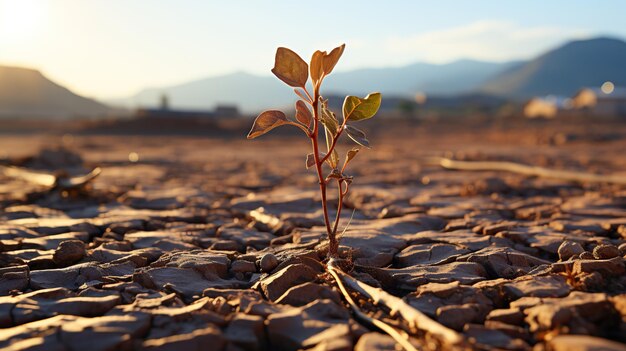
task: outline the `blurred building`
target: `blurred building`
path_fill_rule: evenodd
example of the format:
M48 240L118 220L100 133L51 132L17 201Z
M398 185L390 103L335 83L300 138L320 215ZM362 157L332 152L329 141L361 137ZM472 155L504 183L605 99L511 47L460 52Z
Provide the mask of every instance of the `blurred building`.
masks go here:
M572 99L562 96L548 96L546 97L536 97L528 101L524 106L523 111L525 117L532 118L554 118L556 116L572 109L573 105Z
M171 109L168 96L164 93L160 99L160 108L140 108L136 110L135 117L144 118L178 119L182 118L193 119L233 118L241 116L237 106L235 105L219 105L213 110L193 110Z
M579 111L600 116L626 116L626 87L616 87L611 84L605 84L600 88L586 88L582 89L572 98L574 107Z

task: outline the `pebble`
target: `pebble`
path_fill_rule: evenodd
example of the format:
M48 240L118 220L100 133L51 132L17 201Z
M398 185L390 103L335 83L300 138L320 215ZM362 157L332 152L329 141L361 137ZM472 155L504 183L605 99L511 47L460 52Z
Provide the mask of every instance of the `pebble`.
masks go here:
M262 272L271 272L275 268L277 267L279 262L275 255L271 253L266 253L268 254L263 255L260 261L260 267Z
M612 245L599 245L594 248L593 252L593 256L597 259L609 259L620 256L620 252L618 248Z
M73 264L79 261L86 256L85 244L79 240L67 240L60 243L58 247L55 251L53 255L53 259L54 263L60 266L65 266Z
M585 251L582 246L577 242L569 241L565 240L559 247L558 250L558 254L561 261L565 261L575 256L577 257Z

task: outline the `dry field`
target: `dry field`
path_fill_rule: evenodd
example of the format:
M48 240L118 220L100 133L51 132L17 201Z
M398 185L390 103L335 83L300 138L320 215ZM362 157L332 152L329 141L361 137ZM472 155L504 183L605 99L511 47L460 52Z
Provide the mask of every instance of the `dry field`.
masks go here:
M52 191L29 182L0 174L0 350L351 350L393 350L398 348L389 336L355 318L324 266L325 245L322 216L314 171L304 169L307 140L287 135L247 141L243 131L240 138L101 135L0 135L0 157L2 164L54 171L82 172L98 165L103 173L82 191ZM463 337L466 347L474 349L539 350L625 350L626 335L626 186L614 184L580 184L560 179L531 177L507 172L446 170L428 162L433 155L473 161L512 161L536 166L626 176L626 123L526 122L463 124L449 122L364 125L374 149L360 153L353 163L354 181L342 224L346 224L354 208L354 219L341 241L341 250L347 259L345 270L357 279L389 292ZM353 293L366 313L408 332L417 349L445 349L451 346L424 330L403 322L395 313Z

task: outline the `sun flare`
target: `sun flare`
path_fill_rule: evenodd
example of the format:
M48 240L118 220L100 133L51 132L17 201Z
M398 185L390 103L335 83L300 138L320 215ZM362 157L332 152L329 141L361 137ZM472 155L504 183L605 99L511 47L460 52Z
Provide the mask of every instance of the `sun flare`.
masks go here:
M42 19L43 8L44 4L33 0L0 0L0 37L16 40L22 40L34 34L39 27Z

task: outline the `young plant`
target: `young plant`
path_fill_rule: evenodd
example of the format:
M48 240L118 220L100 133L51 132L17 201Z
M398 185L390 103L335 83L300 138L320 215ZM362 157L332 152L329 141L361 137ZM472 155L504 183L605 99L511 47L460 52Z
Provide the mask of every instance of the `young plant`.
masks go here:
M290 49L279 47L276 53L274 67L272 71L279 79L294 89L295 94L300 98L295 104L295 118L289 119L284 112L273 110L264 111L256 118L247 138L252 139L262 135L277 127L284 125L292 125L301 129L311 141L312 151L306 158L306 168L314 167L318 176L324 220L329 240L328 258L338 258L338 227L344 199L348 193L353 178L345 173L349 163L356 156L360 149L355 147L348 150L342 163L336 148L338 141L345 132L352 141L361 146L369 148L369 143L364 132L348 123L369 119L375 115L381 105L381 93L372 93L363 98L347 95L343 104L341 121L328 107L328 102L319 92L324 79L331 73L344 51L345 44L334 49L329 53L318 50L313 54L309 65L303 59ZM329 220L327 193L329 185L336 182L338 194L337 212L334 221ZM320 143L322 139L326 142L326 152L320 151ZM310 72L312 94L308 91L307 84Z

